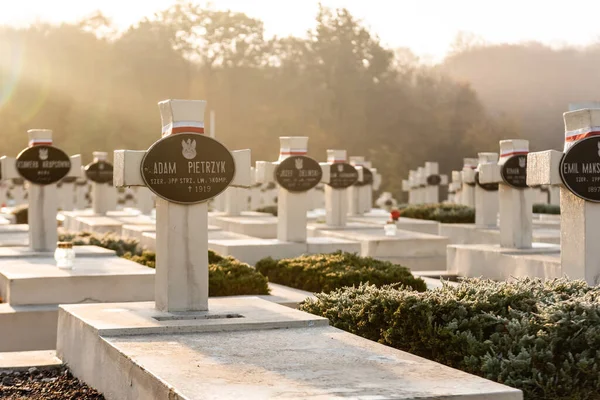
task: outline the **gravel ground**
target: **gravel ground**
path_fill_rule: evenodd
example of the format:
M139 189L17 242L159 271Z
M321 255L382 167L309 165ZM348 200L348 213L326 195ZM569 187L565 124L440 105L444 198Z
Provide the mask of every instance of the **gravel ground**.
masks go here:
M104 400L104 396L86 385L73 376L67 368L63 366L58 368L46 369L31 368L26 371L0 371L0 399L7 400L37 399L42 400Z

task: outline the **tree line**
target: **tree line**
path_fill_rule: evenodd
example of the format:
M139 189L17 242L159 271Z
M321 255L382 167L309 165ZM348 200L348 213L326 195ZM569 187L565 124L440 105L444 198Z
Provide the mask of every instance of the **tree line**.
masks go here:
M216 112L216 137L231 149L251 148L253 160L275 160L278 154L278 136L309 136L309 155L324 162L328 148L348 149L348 155L364 155L383 174L383 189L401 197L401 181L407 177L408 171L428 161L439 161L442 173L462 168L462 158L475 156L477 151L496 151L498 139L518 137L521 133L515 120L508 115L490 115L469 82L453 78L448 71L415 63L387 48L345 9L318 8L316 28L303 37L265 38L263 23L242 13L205 8L186 2L180 2L117 35L106 17L98 13L78 23L55 25L40 23L26 28L0 27L0 120L2 124L0 154L15 155L27 145L26 129L45 128L54 130L55 144L71 154L81 153L85 161L90 161L92 151L112 151L116 149L146 149L159 137L161 128L157 102L169 98L208 100L207 109Z

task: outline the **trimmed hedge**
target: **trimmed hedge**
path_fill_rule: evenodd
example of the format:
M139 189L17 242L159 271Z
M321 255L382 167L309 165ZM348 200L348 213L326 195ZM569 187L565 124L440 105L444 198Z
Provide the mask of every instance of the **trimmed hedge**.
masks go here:
M209 249L208 253L209 269L209 296L257 295L264 295L269 294L268 279L248 265L239 261L232 257L224 257ZM141 247L136 239L122 238L112 234L107 234L99 236L84 232L76 234L66 234L60 235L59 241L71 241L75 245L93 245L116 251L116 255L154 269L156 265L156 254Z
M443 223L475 223L475 209L464 205L440 203L441 204L428 204L410 205L401 210L401 217L437 221Z
M560 206L558 205L546 204L533 204L533 213L559 215L560 213Z
M349 253L338 252L329 254L304 255L296 258L276 260L270 257L262 259L255 266L256 270L268 277L269 281L312 292L328 292L342 287L358 285L365 282L378 286L393 284L401 284L409 288L420 291L426 290L426 283L420 278L415 278L407 268L385 261L376 260L369 257L362 257Z
M523 390L527 399L600 399L600 287L588 287L585 282L559 279L544 282L538 279L521 279L511 283L469 279L455 287L447 285L440 289L421 293L393 288L362 285L356 288L346 288L327 294L318 294L316 300L308 300L301 305L301 310L329 318L333 326L378 342Z

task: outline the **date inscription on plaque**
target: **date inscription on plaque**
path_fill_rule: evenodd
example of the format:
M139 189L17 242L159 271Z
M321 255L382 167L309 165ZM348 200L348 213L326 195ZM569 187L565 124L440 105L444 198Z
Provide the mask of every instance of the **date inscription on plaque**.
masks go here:
M200 134L190 133L180 133L160 139L149 148L144 157L141 164L141 175L147 187L158 196L168 201L181 204L194 204L207 201L223 192L233 180L235 175L235 163L232 155L227 148L215 139Z
M330 174L330 179L329 186L335 189L344 189L349 187L355 184L358 180L359 176L358 172L355 167L348 163L335 163L331 165Z

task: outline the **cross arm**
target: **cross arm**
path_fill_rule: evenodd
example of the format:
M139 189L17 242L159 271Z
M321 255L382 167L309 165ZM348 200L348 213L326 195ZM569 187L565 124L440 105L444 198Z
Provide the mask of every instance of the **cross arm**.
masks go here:
M71 168L68 174L67 173L67 177L73 177L77 178L82 176L83 174L82 168L81 155L77 154L70 157L71 164Z
M0 177L0 180L5 180L18 178L20 177L17 171L16 166L16 159L12 157L4 156L0 158L0 170L2 174Z
M440 185L448 185L449 183L448 175L447 175L443 174L445 175L440 175L441 181Z
M462 181L466 183L474 183L475 181L475 170L471 168L466 168L462 170Z
M320 166L322 171L322 175L321 182L324 183L329 183L330 181L330 177L331 165L332 164L324 162L326 163L319 163Z
M267 184L273 182L274 172L277 164L272 162L264 161L257 161L255 165L256 182L262 184Z
M555 150L550 150L546 151L529 153L527 157L527 186L552 185L558 185L562 183L559 171L559 166L563 153Z
M115 187L138 186L145 186L141 173L141 163L146 151L122 150L114 150L114 157L113 182Z
M231 182L231 186L248 188L252 185L251 170L251 149L245 149L243 150L237 150L230 152L232 153L235 165L235 175L233 181Z
M479 164L479 179L480 183L485 184L494 183L498 183L502 182L502 179L500 169L501 168L498 164L492 163L488 163L484 164Z

